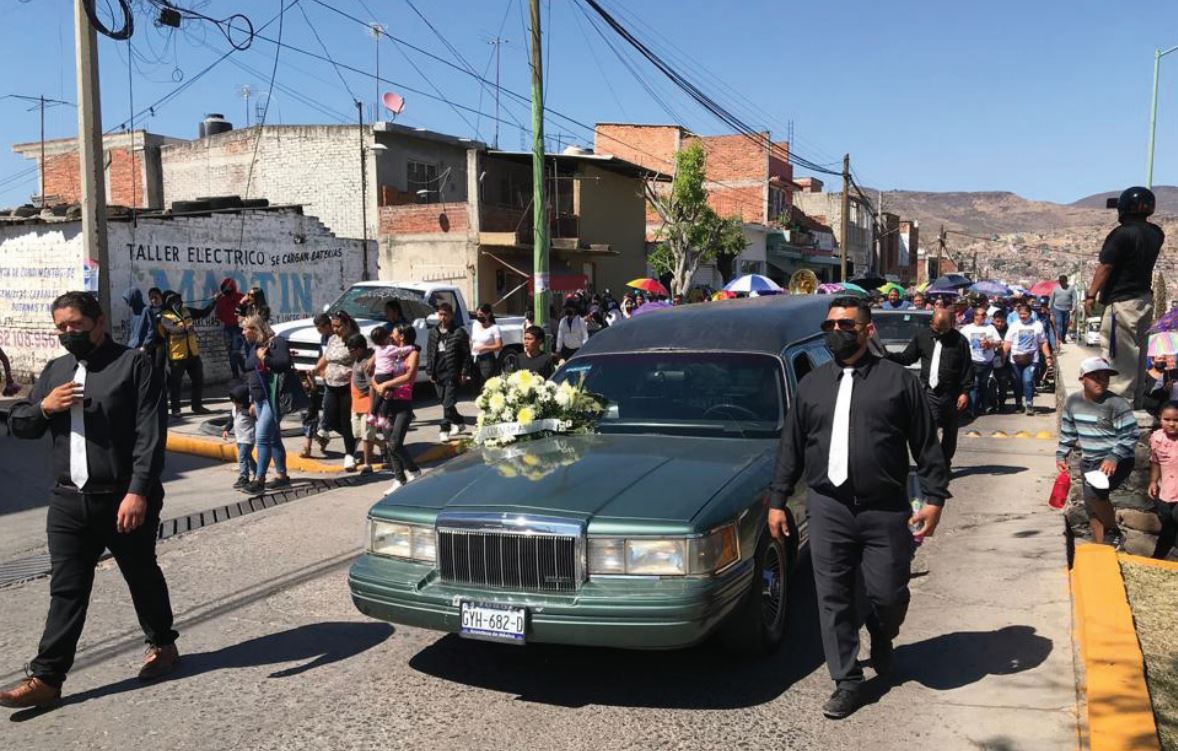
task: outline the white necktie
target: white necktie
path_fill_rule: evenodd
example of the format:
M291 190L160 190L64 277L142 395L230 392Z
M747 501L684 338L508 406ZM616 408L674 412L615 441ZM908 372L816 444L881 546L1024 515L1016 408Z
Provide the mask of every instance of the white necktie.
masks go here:
M70 406L70 477L75 486L79 489L83 489L88 479L88 472L83 405L83 400L79 399ZM84 364L79 362L73 381L84 388L87 372Z
M939 372L942 349L942 344L940 340L936 340L929 371L929 385L930 389L936 389L939 383Z
M830 444L828 467L828 477L835 487L841 486L848 478L849 422L853 385L853 368L844 368L837 395Z

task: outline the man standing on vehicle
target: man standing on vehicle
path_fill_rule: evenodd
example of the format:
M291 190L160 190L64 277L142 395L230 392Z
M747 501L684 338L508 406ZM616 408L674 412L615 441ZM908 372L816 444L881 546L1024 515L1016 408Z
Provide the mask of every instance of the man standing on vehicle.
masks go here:
M445 442L458 437L465 429L465 418L457 411L458 388L469 379L471 363L470 340L466 330L455 322L453 308L447 301L437 305L438 324L429 332L427 349L429 377L434 384L443 407L443 418L441 423L439 441Z
M1061 345L1066 343L1066 337L1070 322L1070 317L1076 303L1076 293L1075 288L1069 286L1067 275L1060 275L1058 279L1059 286L1052 290L1049 300L1049 305L1058 335L1058 341Z
M770 487L769 533L778 541L794 533L784 508L799 479L808 486L807 504L810 542L826 665L837 687L822 709L827 718L842 719L864 704L863 672L859 664L859 623L855 601L857 579L861 576L871 608L865 622L871 638L870 657L877 675L886 676L892 669L894 640L905 617L910 597L908 587L915 532L927 537L934 535L948 491L948 471L936 435L936 426L920 382L900 365L874 355L867 347L875 332L869 307L857 297L834 298L822 327L835 360L817 368L800 383L781 438L774 479ZM907 492L910 450L914 459L927 504L914 513Z
M913 304L902 299L899 290L894 287L889 290L887 296L887 300L880 306L884 310L907 310L913 308Z
M1164 233L1160 227L1147 221L1157 205L1154 194L1148 188L1134 187L1123 191L1117 202L1119 226L1108 235L1099 256L1100 264L1094 274L1085 298L1085 315L1090 315L1097 296L1105 308L1101 331L1101 352L1118 374L1112 378L1108 390L1130 401L1136 410L1142 403L1146 355L1147 333L1153 319L1153 270L1164 240Z
M146 659L138 678L146 681L171 673L179 659L167 584L155 557L156 534L164 496L162 481L167 420L162 399L163 373L153 367L148 354L116 344L105 332L106 318L96 298L88 292L69 292L55 299L50 310L66 354L48 362L28 399L13 406L8 423L17 438L36 439L51 434L51 467L56 483L49 501L47 520L48 547L51 560L50 606L37 656L29 665L29 676L14 687L0 692L0 707L21 708L50 706L60 699L62 685L72 665L85 620L97 564L103 551L109 548L131 592L134 607L148 644Z
M955 313L947 309L936 309L928 328L919 328L904 352L887 354L887 358L904 366L920 361L920 378L926 389L926 396L938 427L942 430L941 444L947 465L951 465L956 450L959 414L967 408L974 379L974 369L969 341L955 327Z

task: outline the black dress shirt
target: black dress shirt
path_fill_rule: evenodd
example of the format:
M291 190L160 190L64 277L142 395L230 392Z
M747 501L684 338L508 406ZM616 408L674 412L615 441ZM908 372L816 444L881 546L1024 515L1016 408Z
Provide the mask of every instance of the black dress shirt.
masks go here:
M927 503L941 506L949 495L947 466L937 436L933 416L920 383L905 368L869 353L854 366L848 447L848 478L840 487L834 487L827 475L836 400L843 366L832 360L806 375L799 385L781 437L774 479L770 487L771 507L781 509L801 478L815 492L850 503L876 507L906 507L909 452L914 456Z
M162 380L147 354L115 343L108 336L98 348L84 359L86 374L83 408L88 475L86 492L129 492L143 495L160 486L166 439L166 412L162 407ZM11 431L17 438L38 439L48 431L52 438L51 468L58 484L72 488L70 468L71 415L69 410L45 416L40 403L54 388L73 380L79 360L69 353L48 362L27 400L12 406L9 421Z
M1100 263L1112 266L1112 270L1100 292L1100 302L1105 305L1143 297L1153 292L1153 271L1165 238L1161 227L1143 220L1126 219L1107 236L1099 256Z
M940 396L956 397L967 393L972 389L974 380L972 356L968 339L955 328L941 336L942 351L939 366L939 380L937 388L930 390ZM902 365L909 365L920 360L920 380L928 389L930 368L937 340L931 329L922 327L915 334L904 351L900 353L888 353L887 358Z

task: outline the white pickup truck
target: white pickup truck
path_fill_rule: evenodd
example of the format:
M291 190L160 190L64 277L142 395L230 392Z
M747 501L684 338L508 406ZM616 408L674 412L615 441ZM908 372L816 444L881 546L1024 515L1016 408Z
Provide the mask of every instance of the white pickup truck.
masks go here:
M385 322L384 311L386 302L391 299L399 300L404 318L417 329L417 342L424 351L430 328L436 325L435 306L446 301L454 308L456 321L470 331L473 319L461 292L452 285L424 282L368 281L357 283L343 293L336 301L325 307L325 312L344 310L354 318L365 336L369 337L372 330ZM302 370L311 370L321 355L321 339L311 319L302 319L274 325L274 332L288 341L295 368ZM496 321L501 330L504 347L500 352L500 367L503 372L513 372L522 349L523 317L499 317ZM426 356L422 356L417 382L428 381Z

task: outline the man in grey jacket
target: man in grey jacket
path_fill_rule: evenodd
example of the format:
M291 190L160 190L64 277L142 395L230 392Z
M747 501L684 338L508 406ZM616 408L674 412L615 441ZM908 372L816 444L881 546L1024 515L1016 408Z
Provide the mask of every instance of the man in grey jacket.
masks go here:
M1069 286L1067 275L1060 275L1058 279L1059 285L1052 292L1049 299L1049 304L1058 334L1058 340L1060 344L1065 344L1071 313L1075 309L1076 303L1075 288Z

